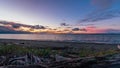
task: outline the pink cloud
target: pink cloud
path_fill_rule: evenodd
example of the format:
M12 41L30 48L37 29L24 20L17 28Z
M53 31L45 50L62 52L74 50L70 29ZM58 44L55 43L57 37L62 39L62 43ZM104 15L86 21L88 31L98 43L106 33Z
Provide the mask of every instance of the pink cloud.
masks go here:
M107 30L99 28L98 28L94 26L88 26L84 29L86 29L86 33L103 33Z

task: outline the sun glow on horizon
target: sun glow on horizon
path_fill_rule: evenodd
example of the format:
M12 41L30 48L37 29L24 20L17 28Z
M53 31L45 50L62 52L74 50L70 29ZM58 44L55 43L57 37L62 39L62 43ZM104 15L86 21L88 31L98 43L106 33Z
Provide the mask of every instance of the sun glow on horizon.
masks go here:
M106 31L105 27L104 29L102 28L98 28L93 26L89 26L82 28L84 29L76 28L69 28L61 26L62 27L54 28L48 27L37 25L35 26L22 24L11 22L7 23L9 22L2 22L1 21L0 26L2 26L15 31L20 31L34 33L47 33L62 34L88 34L101 33L105 33Z

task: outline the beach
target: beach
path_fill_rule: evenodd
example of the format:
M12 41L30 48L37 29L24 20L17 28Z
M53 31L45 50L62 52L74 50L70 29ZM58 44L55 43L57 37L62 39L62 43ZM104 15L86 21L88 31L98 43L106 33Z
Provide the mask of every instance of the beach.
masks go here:
M0 39L0 59L1 63L0 64L1 68L35 68L62 68L60 67L71 68L69 67L73 68L77 67L81 68L96 68L100 67L101 68L106 67L110 68L108 67L114 68L115 65L114 64L119 67L119 63L118 63L119 58L116 57L120 56L119 53L120 52L118 48L117 49L117 44L113 44L99 43L91 43L79 42L61 41L48 41L30 40L24 40L6 39ZM69 65L71 64L72 66ZM83 66L86 65L88 66ZM108 59L109 57L109 61ZM113 60L115 61L112 61Z
M108 49L106 50L113 49L117 49L117 44L113 44L99 43L91 43L81 42L77 42L63 41L46 41L32 40L22 40L8 39L0 39L0 44L13 44L26 46L31 47L44 48L48 47L55 48L53 47L60 48L66 47L77 48L88 48L103 49Z

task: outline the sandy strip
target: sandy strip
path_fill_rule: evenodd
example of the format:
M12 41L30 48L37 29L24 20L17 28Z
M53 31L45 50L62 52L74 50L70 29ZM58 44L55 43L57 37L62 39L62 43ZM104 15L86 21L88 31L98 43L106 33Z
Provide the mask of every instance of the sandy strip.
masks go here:
M95 48L100 49L117 49L117 45L115 44L110 44L96 43L88 43L74 42L60 41L45 41L31 40L20 40L6 39L0 39L0 44L12 44L21 45L33 47L46 47L44 48L49 47L68 47L81 48L93 48L97 49Z

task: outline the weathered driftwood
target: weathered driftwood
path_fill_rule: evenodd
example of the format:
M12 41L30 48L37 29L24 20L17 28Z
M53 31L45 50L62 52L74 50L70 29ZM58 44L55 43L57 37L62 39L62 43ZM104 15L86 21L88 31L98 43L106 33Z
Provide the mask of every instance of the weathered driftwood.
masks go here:
M0 66L7 65L26 65L33 64L37 64L41 63L41 59L38 57L31 54L27 54L27 55L20 57L11 56L7 56L1 57L0 64Z
M47 58L43 58L36 56L35 56L31 54L26 54L26 55L21 57L11 56L0 56L0 66L3 66L1 67L0 68L95 68L102 67L100 68L105 67L113 66L117 64L118 66L120 63L120 55L109 56L99 57L95 57L79 58L70 58L72 59L58 55L55 55L46 59ZM56 60L50 60L54 58Z
M39 65L10 65L6 66L1 66L0 68L46 68L46 67Z

